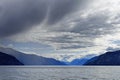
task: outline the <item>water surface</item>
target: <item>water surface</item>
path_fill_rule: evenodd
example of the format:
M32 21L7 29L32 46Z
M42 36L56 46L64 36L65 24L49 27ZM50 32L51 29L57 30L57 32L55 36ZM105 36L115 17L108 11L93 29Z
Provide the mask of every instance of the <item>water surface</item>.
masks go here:
M120 80L120 67L0 67L0 80Z

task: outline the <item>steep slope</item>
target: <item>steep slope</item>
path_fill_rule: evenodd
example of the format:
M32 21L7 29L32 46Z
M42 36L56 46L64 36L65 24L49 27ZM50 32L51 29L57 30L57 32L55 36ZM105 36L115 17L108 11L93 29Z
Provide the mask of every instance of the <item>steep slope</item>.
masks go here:
M19 61L14 57L10 55L0 52L0 65L22 65L24 64Z
M24 64L27 65L65 65L65 63L59 61L52 58L47 58L33 54L27 54L14 50L9 48L5 48L1 47L0 50L1 51L6 53L15 57Z
M120 65L120 51L115 51L113 52L108 52L99 56L97 56L89 60L84 64L87 65Z

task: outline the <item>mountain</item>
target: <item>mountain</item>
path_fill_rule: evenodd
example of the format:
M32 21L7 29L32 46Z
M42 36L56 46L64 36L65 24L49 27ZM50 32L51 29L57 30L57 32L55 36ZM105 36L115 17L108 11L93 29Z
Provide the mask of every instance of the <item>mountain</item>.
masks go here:
M120 65L120 49L119 51L109 52L106 53L99 56L97 56L89 60L84 64L87 65Z
M6 48L0 47L0 51L1 51L10 55L11 55L15 57L21 62L26 65L65 65L65 63L59 61L52 58L47 58L33 54L27 54L14 50L10 48Z
M81 65L85 64L88 60L95 56L95 54L89 54L91 55L87 55L81 58L77 59L75 59L68 64L70 65Z
M80 59L74 59L71 63L70 61L69 65L82 65L88 61L88 59L84 58Z
M0 65L22 65L24 64L19 61L14 57L10 55L0 52Z

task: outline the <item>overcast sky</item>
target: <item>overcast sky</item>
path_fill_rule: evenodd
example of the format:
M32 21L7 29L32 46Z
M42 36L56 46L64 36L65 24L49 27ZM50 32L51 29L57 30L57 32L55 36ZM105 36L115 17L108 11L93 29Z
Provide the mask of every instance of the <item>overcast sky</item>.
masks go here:
M120 4L120 0L8 0L0 0L0 45L3 46L10 47L27 53L46 54L44 53L51 54L99 54L108 51L116 50L120 49Z

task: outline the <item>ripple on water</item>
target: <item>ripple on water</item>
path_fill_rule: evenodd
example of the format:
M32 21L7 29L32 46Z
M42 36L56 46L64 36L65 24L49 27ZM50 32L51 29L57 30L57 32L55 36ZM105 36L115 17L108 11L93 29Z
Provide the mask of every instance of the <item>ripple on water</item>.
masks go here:
M42 67L36 68L32 67L28 68L24 67L18 68L19 67L10 68L12 67L8 67L4 68L0 68L0 80L118 80L120 79L119 74L120 76L120 67L64 67L66 68L61 67L57 68L59 67L48 67L40 68Z

